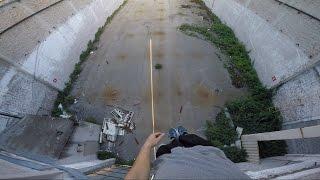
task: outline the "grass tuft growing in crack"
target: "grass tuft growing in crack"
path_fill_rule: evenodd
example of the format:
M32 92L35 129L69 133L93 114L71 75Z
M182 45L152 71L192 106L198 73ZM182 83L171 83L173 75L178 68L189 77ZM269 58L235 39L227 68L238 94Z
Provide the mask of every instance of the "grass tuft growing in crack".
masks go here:
M54 106L51 113L52 116L57 117L61 115L62 111L58 108L59 104L62 104L64 109L68 112L68 107L72 104L74 103L74 97L70 95L74 82L76 81L80 74L82 70L82 64L87 60L89 56L91 51L94 51L98 49L97 45L104 30L111 21L113 18L119 11L127 2L127 0L125 0L120 6L117 10L114 11L112 15L108 17L105 23L101 28L100 26L95 34L95 38L93 40L89 40L86 50L82 51L79 58L79 62L75 64L74 70L73 71L69 76L69 80L65 85L64 89L61 91L59 91L56 99L54 103Z
M276 131L281 129L282 119L281 115L278 109L274 107L272 100L272 91L264 87L260 81L254 68L251 60L245 47L237 38L231 28L220 21L218 17L211 12L206 6L202 0L190 0L194 3L196 3L200 6L198 8L205 10L210 21L208 26L204 26L188 24L184 24L179 27L179 30L188 35L203 39L210 42L216 46L225 54L229 56L229 60L225 64L232 80L233 85L239 88L244 87L248 88L250 95L235 100L227 103L226 106L230 113L231 118L235 125L244 128L244 134L259 133L263 132ZM224 151L227 156L235 162L245 161L246 154L244 150L235 148L230 146L230 141L234 141L234 137L235 130L233 130L224 123L229 120L224 115L218 114L215 122L209 122L206 127L206 135L213 145L220 147ZM271 142L259 142L260 157L268 157L278 155L282 155L286 153L286 145L284 141L275 141ZM229 147L233 149L225 149ZM231 152L236 155L229 154ZM219 137L224 135L224 138Z

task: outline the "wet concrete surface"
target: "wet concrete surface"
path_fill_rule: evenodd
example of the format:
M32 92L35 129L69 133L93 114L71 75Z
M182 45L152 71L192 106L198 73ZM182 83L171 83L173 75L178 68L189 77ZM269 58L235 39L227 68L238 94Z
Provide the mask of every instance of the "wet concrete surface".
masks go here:
M83 120L88 117L95 117L100 124L104 117L110 117L109 113L114 107L118 106L135 112L134 121L137 127L132 134L128 134L123 138L119 138L116 149L120 156L126 159L131 159L135 157L147 136L152 132L150 79L149 40L152 37L153 66L158 63L164 67L159 70L153 69L155 120L155 131L167 132L169 128L181 125L185 126L190 132L203 136L205 121L213 119L227 101L244 94L244 90L233 87L228 73L223 64L224 55L216 48L207 42L181 33L177 27L183 23L202 23L203 17L198 14L204 10L197 9L197 5L189 1L181 0L156 1L152 0L129 0L125 7L115 16L102 35L97 50L93 52L86 63L72 93L78 98L78 102L71 107L76 112L79 119ZM182 8L181 4L190 4L192 7ZM162 142L168 142L167 138Z

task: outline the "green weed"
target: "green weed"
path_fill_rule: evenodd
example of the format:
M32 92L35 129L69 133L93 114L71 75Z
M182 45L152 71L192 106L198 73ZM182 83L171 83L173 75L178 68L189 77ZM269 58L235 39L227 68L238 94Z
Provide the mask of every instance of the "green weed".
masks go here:
M251 61L252 62L244 45L236 37L231 28L221 22L218 17L209 10L201 0L191 0L195 3L198 3L201 7L201 9L205 9L211 21L209 26L201 26L186 24L181 25L178 29L188 35L200 38L210 42L219 48L222 52L230 57L229 61L225 62L225 66L229 72L232 82L235 87L246 87L249 91L250 95L237 99L226 104L226 106L229 110L232 119L235 125L244 128L244 134L259 133L261 132L276 131L281 129L282 119L281 115L278 109L273 106L272 99L272 91L264 87L260 81ZM207 123L207 130L206 135L213 145L220 147L223 143L227 145L234 140L234 131L225 125L228 120L220 114L216 118L216 123ZM263 142L259 143L260 147L260 153L261 157L265 157L283 154L287 150L284 141L276 141L271 143L267 142ZM243 160L244 155L240 152L244 150L240 150L238 159L237 161ZM231 150L225 151L226 155ZM221 121L225 121L225 123L221 123Z
M64 89L61 91L59 91L56 99L54 103L54 106L51 112L51 116L57 117L62 114L62 111L58 108L59 104L62 104L64 109L68 112L68 107L74 102L74 98L70 94L73 87L74 82L76 81L80 74L82 70L82 64L86 61L89 56L91 51L97 50L97 46L96 46L99 41L102 34L107 25L111 22L112 19L127 2L127 0L125 0L121 6L116 10L114 12L110 17L108 17L105 23L102 27L98 28L97 33L96 31L94 40L91 40L88 42L86 50L82 51L79 58L79 62L75 64L74 70L73 71L69 76L69 80L65 85Z
M159 69L157 70L162 69L162 65L160 64L156 64L155 67L155 69Z

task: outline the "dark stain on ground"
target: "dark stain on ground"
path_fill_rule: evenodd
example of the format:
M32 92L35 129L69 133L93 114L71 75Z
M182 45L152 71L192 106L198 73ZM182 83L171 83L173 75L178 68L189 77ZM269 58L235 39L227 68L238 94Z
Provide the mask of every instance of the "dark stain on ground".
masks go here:
M164 18L160 18L157 20L162 21L164 20Z
M183 93L182 92L180 87L177 87L176 92L177 96L182 96Z
M120 98L120 94L119 90L116 89L111 86L109 86L104 90L103 95L104 98L107 103L111 103L116 101Z
M156 60L159 60L163 59L164 55L165 54L161 51L157 51L154 56Z
M202 59L203 59L204 55L203 53L197 52L193 52L195 53L191 53L191 57L192 57L197 60Z
M164 40L166 36L165 35L167 34L163 31L156 31L152 33L154 37L157 37L159 41L163 41Z
M192 101L192 103L198 105L202 106L206 106L213 105L214 104L216 99L217 99L215 92L213 91L209 88L204 85L200 85L200 84L195 87L195 96L193 96Z
M122 61L126 59L127 58L127 54L122 53L118 55L117 58L118 60L122 60Z
M158 9L158 11L163 12L165 10L162 8L160 9Z
M133 38L135 35L136 34L128 33L126 34L126 38Z
M153 32L153 35L156 36L164 36L165 34L165 32L161 31L157 31Z
M189 9L193 6L189 5L181 5L181 8L185 8Z

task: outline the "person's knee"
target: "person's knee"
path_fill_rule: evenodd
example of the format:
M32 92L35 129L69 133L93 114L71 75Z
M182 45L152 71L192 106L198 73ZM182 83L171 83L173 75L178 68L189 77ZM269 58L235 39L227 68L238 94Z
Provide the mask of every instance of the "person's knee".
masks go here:
M162 155L165 154L171 153L171 149L166 146L168 145L161 145L157 150L156 154L156 158L157 158Z
M199 145L205 146L209 146L211 145L210 142L194 134L185 134L187 135L183 135L179 137L179 141L186 147L191 147Z

